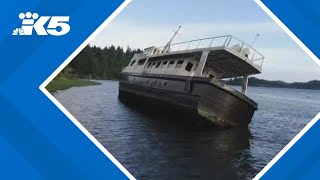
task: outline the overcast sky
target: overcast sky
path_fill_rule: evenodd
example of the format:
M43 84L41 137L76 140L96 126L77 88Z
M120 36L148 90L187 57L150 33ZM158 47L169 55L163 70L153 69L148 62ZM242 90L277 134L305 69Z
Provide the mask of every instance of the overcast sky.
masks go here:
M290 82L303 81L307 81L316 79L320 80L320 68L279 26L252 0L194 0L133 0L94 40L89 44L103 47L113 45L117 46L137 48L143 49L150 46L164 46L173 34L172 30L177 28L180 24L182 27L180 34L175 40L175 42L222 35L232 35L250 44L258 32L260 35L253 46L266 57L262 73L256 77L271 80L282 80Z

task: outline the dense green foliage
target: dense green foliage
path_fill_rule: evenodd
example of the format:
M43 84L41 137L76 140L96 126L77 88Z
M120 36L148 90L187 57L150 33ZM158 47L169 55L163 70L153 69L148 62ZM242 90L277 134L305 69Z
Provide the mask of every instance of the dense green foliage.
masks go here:
M249 86L264 87L274 87L289 88L308 89L313 89L320 90L320 82L319 80L315 80L304 83L300 82L289 83L282 81L272 81L260 79L254 77L250 77L248 83ZM231 85L241 85L242 83L242 78L230 78L232 79L224 80L224 81L226 84Z
M88 45L84 48L80 54L76 56L74 60L69 64L65 70L69 74L74 74L77 78L112 79L118 79L121 71L122 67L126 66L135 53L139 53L143 51L139 50L141 49L133 50L129 47L125 50L119 46L117 47L113 46L102 48L94 46L92 47Z

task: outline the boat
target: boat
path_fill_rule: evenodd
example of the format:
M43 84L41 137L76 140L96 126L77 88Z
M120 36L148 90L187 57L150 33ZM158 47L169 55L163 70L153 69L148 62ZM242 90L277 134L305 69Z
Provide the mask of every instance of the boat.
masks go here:
M193 40L177 43L172 43L174 38L178 33L180 26L168 43L162 47L157 47L153 46L145 49L142 53L135 54L127 66L123 68L120 74L119 89L119 98L128 98L132 96L138 97L142 100L147 99L164 104L172 105L180 107L189 112L194 112L207 121L221 127L231 127L246 126L250 123L254 113L257 109L257 103L247 96L248 77L252 75L261 73L264 59L264 56L257 51L250 45L231 35L219 36ZM230 86L226 85L222 80L239 77L243 77L241 91L238 91Z

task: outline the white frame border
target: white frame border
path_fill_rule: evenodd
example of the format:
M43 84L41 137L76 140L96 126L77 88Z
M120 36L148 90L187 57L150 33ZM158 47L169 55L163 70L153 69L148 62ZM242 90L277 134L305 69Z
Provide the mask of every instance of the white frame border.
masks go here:
M320 112L297 134L275 157L253 178L253 180L257 180L261 178L281 157L302 137L320 118ZM280 19L275 16L271 11L270 9L266 7L264 3L263 3L259 0L255 0L256 3L274 20L291 38L309 55L312 59L314 61L320 66L320 61L317 56L314 55L310 49L306 47L304 43L291 31L288 28L288 27L283 24Z
M99 26L75 51L48 77L39 87L39 89L58 107L76 126L95 144L113 163L131 180L135 180L135 178L116 160L90 133L89 131L84 128L79 121L77 121L75 117L60 104L45 88L72 60L84 49L86 45L87 45L116 17L132 0L126 0Z
M278 24L293 40L309 55L312 59L313 60L320 66L320 61L318 57L314 54L313 53L297 36L291 31L289 29L282 21L273 14L271 10L267 7L259 0L253 0L271 17L274 21L274 22Z
M100 150L131 180L136 180L114 157L91 135L89 131L84 128L79 121L56 100L45 88L78 54L84 49L86 45L87 45L117 16L117 15L133 0L125 0L96 30L66 59L38 88L60 109L80 130L100 149ZM261 178L283 155L306 133L320 118L320 113L318 113L289 143L259 172L252 180L257 180ZM298 39L297 36L288 29L260 0L254 0L282 29L283 29L320 67L320 61L317 56L314 55L310 49L305 46L303 42Z

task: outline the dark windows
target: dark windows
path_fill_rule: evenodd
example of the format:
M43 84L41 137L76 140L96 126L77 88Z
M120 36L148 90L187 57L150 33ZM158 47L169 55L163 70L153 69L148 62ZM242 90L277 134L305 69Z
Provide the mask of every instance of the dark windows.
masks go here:
M167 64L167 60L166 62L165 60L161 66L161 68L165 68Z
M181 68L183 63L183 60L179 60L176 65L175 68Z
M133 60L130 65L131 66L137 61Z
M174 65L175 61L170 61L168 67L168 68L172 68Z
M173 67L177 68L181 68L184 62L184 60L181 60L177 61L177 63L173 60L169 61L165 60L161 60L163 61L150 62L144 67L147 68L173 68ZM190 62L188 62L185 68L185 70L190 72L192 69L194 64ZM146 59L142 59L138 61L138 65L146 64L145 63ZM134 61L130 64L134 64L135 63Z
M143 65L146 61L146 59L141 59L138 61L138 65Z
M185 70L190 72L193 66L194 65L190 62L189 61L185 68Z
M157 62L153 62L152 67L155 67L156 63Z
M161 66L161 61L159 61L158 63L157 61L156 68L159 68L160 64Z

